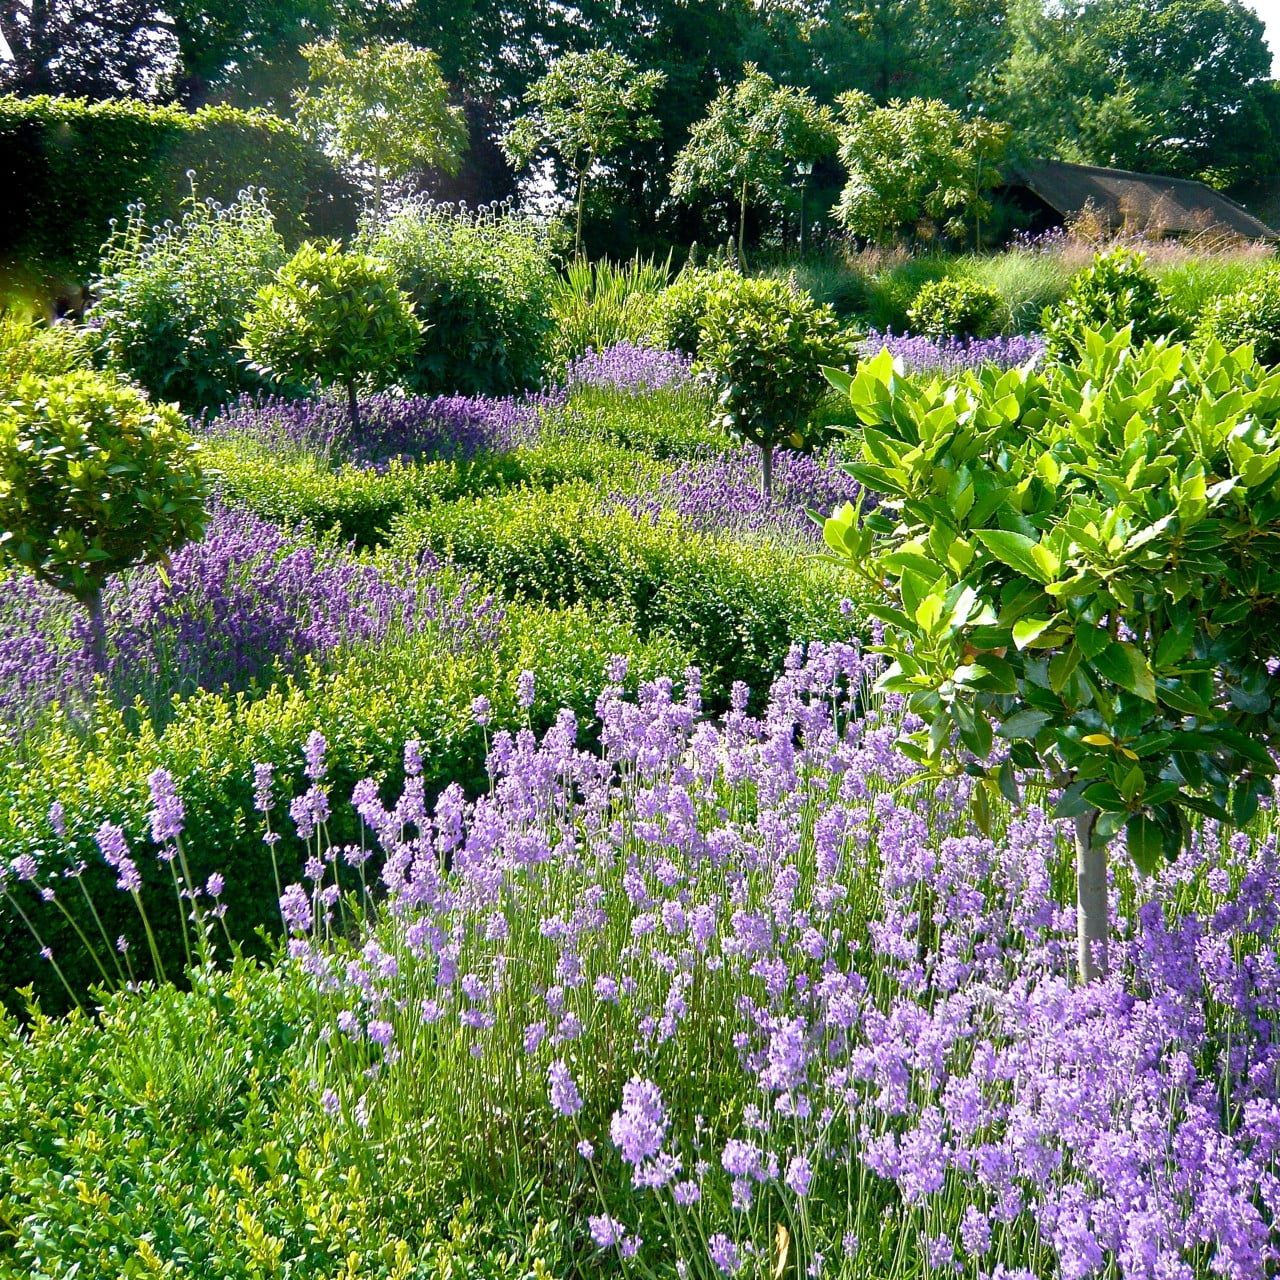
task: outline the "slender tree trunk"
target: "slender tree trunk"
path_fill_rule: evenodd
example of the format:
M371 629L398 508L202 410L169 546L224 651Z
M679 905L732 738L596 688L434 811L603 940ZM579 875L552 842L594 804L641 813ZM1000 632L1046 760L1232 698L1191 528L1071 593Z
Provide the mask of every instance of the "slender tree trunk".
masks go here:
M360 425L359 407L356 386L354 382L348 382L347 387L349 415L354 438L359 436Z
M771 495L773 463L773 444L769 443L761 446L761 493L766 496Z
M93 674L105 676L107 672L107 643L105 621L103 612L101 588L96 588L83 600L89 615L90 641L90 657Z
M380 216L382 208L384 183L383 170L380 163L375 163L374 172L374 191L373 212L375 223Z
M575 251L575 257L582 257L582 226L586 171L584 170L578 173L576 200Z
M738 235L738 247L739 269L745 272L746 267L745 258L745 223L747 204L748 184L744 178L740 196L740 211Z
M1074 819L1075 830L1077 885L1077 949L1078 977L1083 984L1107 974L1109 926L1107 876L1107 846L1095 840L1098 811L1091 810Z

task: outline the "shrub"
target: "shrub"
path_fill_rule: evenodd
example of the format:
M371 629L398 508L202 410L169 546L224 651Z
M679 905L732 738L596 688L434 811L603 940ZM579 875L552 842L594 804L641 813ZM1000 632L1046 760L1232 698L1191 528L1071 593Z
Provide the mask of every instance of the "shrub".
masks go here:
M423 394L500 395L535 387L542 383L550 355L553 323L551 298L555 285L555 242L549 227L532 217L495 207L473 211L411 201L398 207L388 218L364 225L358 244L391 265L397 281L428 325L407 378L409 385Z
M97 299L91 316L108 359L157 397L178 402L189 413L216 407L240 393L263 388L264 378L248 366L240 349L245 315L256 295L288 257L283 239L276 228L273 215L262 195L246 190L227 208L192 197L178 222L150 227L144 206L132 206L125 222L115 230L104 249L99 275L92 287Z
M818 307L810 296L781 281L745 278L726 283L709 296L701 328L699 364L718 382L722 426L760 447L762 460L761 487L766 494L770 490L773 448L787 440L798 447L805 442L804 421L826 391L819 367L845 365L852 359L852 342L828 307Z
M88 610L95 668L102 670L105 660L101 591L109 576L137 563L156 561L200 533L204 523L205 481L180 415L168 405L153 406L139 390L86 370L43 378L32 373L21 378L0 407L0 561L9 561L78 601Z
M997 335L1009 321L1009 313L1000 295L996 290L961 276L955 276L925 283L907 312L913 330L935 341L955 338L988 339Z
M1215 339L1229 350L1247 343L1253 346L1255 356L1261 364L1269 365L1280 364L1280 267L1263 272L1257 272L1249 283L1239 291L1214 299L1202 313L1196 335L1199 344L1204 345Z
M1144 256L1121 247L1095 257L1093 264L1076 275L1061 303L1043 314L1047 353L1051 359L1071 358L1083 349L1085 331L1130 327L1134 343L1185 336L1187 319L1175 311L1154 275L1146 268Z
M823 565L797 559L791 550L763 540L745 542L726 535L698 534L674 515L638 515L622 507L604 508L595 490L584 484L565 484L553 490L486 496L414 511L397 521L394 550L412 556L425 547L473 572L514 600L535 600L555 607L604 602L618 609L644 639L667 633L686 645L704 674L708 703L721 709L735 680L760 689L779 668L794 640L845 635L852 624L841 615L837 580Z
M84 282L92 274L112 219L124 216L129 205L142 202L159 222L179 215L191 189L191 172L200 191L225 204L246 188L268 187L284 238L293 244L309 233L344 234L353 220L353 190L322 155L306 143L294 125L263 112L246 112L220 105L193 112L123 100L88 103L62 97L0 98L0 260L37 265L51 275Z
M409 299L396 285L389 266L365 253L343 252L337 244L320 245L308 243L277 271L274 281L259 291L254 308L245 319L243 347L257 369L275 377L343 386L346 392L352 433L360 436L358 390L378 390L388 385L412 361L422 330Z
M8 391L25 373L46 378L90 367L94 349L83 331L67 323L40 325L0 311L0 390Z
M701 326L710 297L722 289L730 287L742 277L736 269L728 267L710 269L686 267L671 284L657 295L649 337L656 345L681 352L690 357L698 357Z

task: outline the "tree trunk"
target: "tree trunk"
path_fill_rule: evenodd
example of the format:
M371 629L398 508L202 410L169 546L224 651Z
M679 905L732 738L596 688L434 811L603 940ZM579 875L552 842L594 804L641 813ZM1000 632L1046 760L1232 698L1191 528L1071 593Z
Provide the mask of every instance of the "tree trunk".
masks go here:
M740 196L740 211L738 235L738 262L739 270L745 272L746 268L745 257L745 222L747 206L748 183L744 180Z
M1107 845L1096 842L1095 835L1098 811L1090 810L1074 819L1075 833L1077 881L1077 949L1078 977L1083 984L1107 974L1109 929L1107 875Z
M761 493L766 496L771 495L773 462L773 444L761 445Z
M575 243L575 257L582 257L582 227L585 186L585 170L579 172L577 182L576 200Z
M347 386L349 415L354 438L359 436L360 429L360 421L358 399L355 382L349 382Z
M374 190L373 213L375 224L379 218L382 208L384 183L383 170L380 163L376 163L374 170Z
M93 674L105 676L107 672L107 644L105 622L102 605L101 588L96 588L83 600L89 615L90 639L90 657Z

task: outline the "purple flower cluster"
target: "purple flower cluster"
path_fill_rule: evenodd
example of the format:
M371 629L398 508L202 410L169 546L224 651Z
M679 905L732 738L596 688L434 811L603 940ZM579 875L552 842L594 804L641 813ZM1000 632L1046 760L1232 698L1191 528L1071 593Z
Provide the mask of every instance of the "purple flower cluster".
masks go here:
M696 1202L700 1225L683 1244L726 1275L772 1247L750 1237L751 1221L798 1221L809 1234L800 1263L821 1269L821 1249L852 1251L876 1220L858 1220L847 1186L892 1188L923 1258L992 1278L1051 1253L1064 1280L1111 1273L1133 1280L1204 1275L1261 1280L1280 1264L1280 865L1275 838L1221 837L1210 824L1156 881L1117 880L1113 973L1085 987L1074 983L1074 907L1053 894L1070 862L1068 834L1033 805L985 838L966 821L970 778L927 783L894 742L918 724L889 699L858 716L875 663L853 645L793 651L761 717L735 708L718 724L702 717L695 684L680 698L665 679L645 686L634 703L610 685L599 699L599 750L578 748L574 718L566 711L540 741L529 730L494 735L490 792L469 803L452 787L429 808L415 778L390 808L361 783L361 816L382 847L389 920L350 950L322 942L323 920L309 920L314 889L290 888L284 906L296 931L292 954L348 1023L413 1016L429 990L410 1071L417 1099L434 1096L423 1073L438 1073L443 1107L475 1089L480 1117L540 1105L581 1121L579 1090L615 1101L607 1133L564 1132L565 1149L608 1140L630 1170L630 1185L609 1188L590 1231L598 1246L613 1245L652 1197L674 1218ZM369 1050L349 1086L364 1098L369 1086ZM577 1082L565 1067L566 1044L579 1064ZM506 1095L530 1080L534 1098Z
M691 358L677 351L647 348L624 341L598 352L589 348L581 357L569 363L566 372L566 386L571 390L578 387L595 387L626 392L642 392L683 386L692 381Z
M490 643L502 616L493 601L465 583L458 591L441 586L431 565L409 573L404 566L376 567L338 548L321 549L304 535L290 533L252 514L218 507L213 510L204 539L176 551L164 576L149 567L121 575L108 586L105 602L109 648L109 682L123 690L146 693L157 704L197 688L243 690L253 681L298 670L308 656L324 657L349 644L436 627L451 647ZM87 619L53 590L20 572L5 578L0 615L0 718L21 729L49 702L78 703L91 691Z
M564 392L554 391L543 394L500 398L477 396L399 397L386 392L361 399L361 426L357 436L353 431L345 401L329 398L306 400L243 397L229 405L207 425L207 433L214 439L248 439L274 450L304 449L335 461L352 461L371 465L393 457L467 459L483 453L504 453L532 440L537 434L541 409L564 403Z
M760 456L756 446L745 445L706 455L685 466L666 473L653 495L616 499L638 515L656 516L663 510L673 510L700 531L783 535L808 543L821 542L821 527L807 514L811 509L827 515L845 502L856 501L861 486L843 470L844 459L835 449L809 455L788 450L775 450L772 494L762 495L759 486Z
M1017 335L987 339L949 339L937 341L921 336L871 330L862 342L863 358L874 356L886 348L912 372L952 374L989 365L1002 369L1018 367L1044 355L1044 341L1037 336Z

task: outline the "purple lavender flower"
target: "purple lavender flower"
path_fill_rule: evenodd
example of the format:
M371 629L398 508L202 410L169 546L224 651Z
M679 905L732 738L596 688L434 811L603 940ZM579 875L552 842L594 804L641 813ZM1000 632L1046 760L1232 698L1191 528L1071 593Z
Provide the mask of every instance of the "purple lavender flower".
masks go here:
M565 1062L561 1059L556 1059L548 1069L549 1088L551 1105L560 1115L568 1117L574 1115L581 1110L583 1103L577 1087Z
M620 1243L626 1235L626 1228L621 1222L607 1215L588 1216L588 1225L592 1239L598 1248L608 1248Z
M317 730L313 730L308 736L304 750L306 776L315 783L324 777L327 771L325 760L327 749L327 743L323 735Z
M624 1084L621 1108L615 1112L611 1122L611 1136L614 1146L620 1150L624 1162L635 1165L656 1156L661 1148L667 1128L667 1122L659 1089L653 1082L636 1077Z
M741 1268L741 1256L736 1245L724 1233L713 1233L708 1240L708 1249L710 1258L719 1271L726 1276L735 1275Z
M300 884L293 884L286 888L280 898L280 910L286 928L294 932L307 932L312 928L313 920L310 896Z
M520 673L517 680L517 703L526 710L532 706L535 694L535 677L533 671L525 670Z
M907 334L895 335L890 329L882 333L872 330L867 335L862 345L864 357L870 357L886 349L912 372L950 374L989 365L1002 369L1014 368L1041 358L1044 352L1043 338L1018 335L988 339L948 339L939 341Z
M566 385L570 388L586 386L633 393L677 387L692 381L691 359L679 352L646 348L622 342L598 352L589 349L579 358L569 362L566 372Z
M473 701L471 707L472 716L478 726L484 727L490 722L491 714L491 706L490 701L485 695L479 695Z
M150 828L152 839L157 845L166 846L179 838L183 830L184 816L184 806L175 789L171 775L167 770L158 769L149 774L148 781L151 801Z

